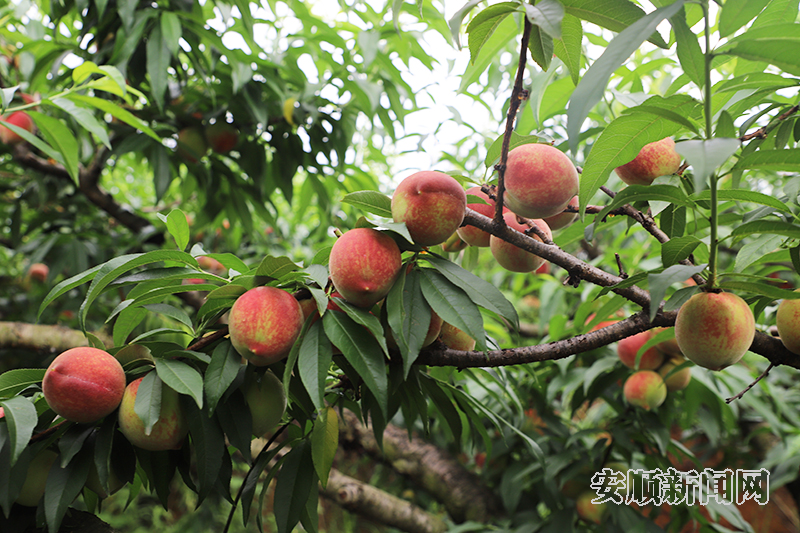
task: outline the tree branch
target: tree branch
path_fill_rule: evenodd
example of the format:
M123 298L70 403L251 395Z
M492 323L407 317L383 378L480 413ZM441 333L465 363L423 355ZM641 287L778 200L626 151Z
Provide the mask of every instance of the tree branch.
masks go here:
M18 322L0 322L0 348L21 348L54 352L61 352L71 348L89 345L87 338L81 331L57 325L40 325ZM113 341L104 332L93 333L100 338L107 347L113 347Z

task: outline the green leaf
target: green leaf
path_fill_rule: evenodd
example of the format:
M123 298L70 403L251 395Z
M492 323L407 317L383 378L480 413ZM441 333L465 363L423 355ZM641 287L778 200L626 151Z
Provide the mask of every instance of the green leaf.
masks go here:
M356 323L367 328L372 334L379 344L386 355L388 356L388 349L382 326L378 317L367 310L357 307L340 298L335 297L331 300L336 300L336 304Z
M601 220L607 216L611 211L622 205L639 201L649 201L656 200L668 202L674 205L689 206L693 204L686 195L682 188L665 184L659 185L631 185L626 187L616 195L608 205L597 215L596 219Z
M161 26L154 26L149 35L146 42L147 62L147 71L150 81L152 98L159 108L162 109L164 105L164 98L167 85L167 80L169 64L171 57L169 45L163 37Z
M670 205L660 214L660 227L671 239L684 236L686 224L686 207Z
M85 485L93 460L91 449L87 447L82 449L67 466L60 466L57 461L53 466L48 474L44 496L44 510L48 531L59 531L61 522L70 504L74 501Z
M518 34L518 26L513 17L504 17L502 21L483 45L477 57L471 59L470 63L461 77L461 81L458 93L465 93L472 84L477 81L490 64L496 61L500 51L505 48L508 42Z
M709 140L690 140L677 143L675 148L678 153L684 157L692 168L695 187L695 191L701 191L706 188L707 180L709 176L735 153L741 145L740 139L730 138L714 138Z
M449 19L448 23L451 33L451 40L460 51L461 47L460 37L461 29L464 19L469 13L474 8L484 0L470 0ZM394 27L397 27L396 22Z
M797 86L800 81L795 78L788 78L781 75L762 72L754 72L735 77L718 84L714 89L715 93L732 92L755 89L755 90L774 89Z
M339 423L338 416L335 409L331 407L326 407L320 411L314 423L311 439L312 455L314 466L318 477L323 487L326 487L328 478L338 446L339 428Z
M106 127L101 124L88 109L77 105L72 101L66 98L56 98L51 100L53 104L69 114L83 127L92 133L110 150L111 146Z
M156 371L163 382L168 386L180 394L190 395L194 400L200 410L203 406L203 379L200 373L193 367L181 361L172 359L159 359L155 360Z
M386 364L384 354L375 338L363 327L357 324L345 313L333 311L325 313L323 317L323 325L325 333L332 344L341 350L346 360L358 374L375 397L384 416L388 414L388 384L386 372Z
M42 382L47 369L36 369L14 369L5 371L0 374L0 400L16 396L18 393L32 385L35 385Z
M771 171L776 172L800 172L800 148L792 149L775 149L759 150L748 154L740 158L734 166L732 170L747 169L754 169Z
M188 222L185 213L179 209L173 209L166 218L167 229L175 240L179 250L185 250L190 238L190 231Z
M275 517L278 533L291 533L301 517L306 507L312 487L318 482L315 473L311 447L304 441L288 453L277 477L275 488L274 505Z
M262 261L257 268L256 272L256 276L267 276L272 278L279 279L289 273L299 270L301 268L287 257L283 256L278 257L270 256L266 256Z
M560 39L562 36L562 30L561 26L564 15L564 7L556 0L540 0L535 5L529 4L524 4L526 16L531 24L540 28L553 39Z
M342 198L342 202L352 205L365 211L383 217L392 218L391 207L391 198L377 191L358 191L346 195Z
M125 109L114 103L100 98L71 93L66 98L89 105L109 114L132 127L142 132L152 138L160 144L162 139L142 120Z
M769 283L764 283L730 280L732 281L720 281L719 285L723 290L743 292L765 296L775 300L786 299L800 299L800 293L791 290L781 289Z
M139 385L134 405L134 412L141 420L144 426L145 434L150 435L153 427L160 417L162 390L162 381L156 372L150 372L143 377Z
M461 439L463 431L463 424L455 402L446 391L446 384L426 374L420 373L420 386L436 407L444 418L453 436L452 442L460 449L461 444Z
M217 406L219 401L238 375L239 370L242 365L241 361L241 357L228 340L220 343L214 349L211 356L211 361L207 368L203 378L204 384L204 388L207 401L209 414L213 414Z
M192 320L184 310L168 304L159 303L155 304L148 304L141 306L152 312L157 313L177 321L191 329L192 329Z
M790 248L790 256L792 263L794 269L796 273L800 272L800 245Z
M538 26L533 26L531 30L528 44L528 48L534 61L540 66L543 71L547 71L550 67L551 62L554 54L554 42L552 37L546 33Z
M800 226L788 222L772 220L756 220L740 225L732 231L731 236L737 238L755 234L769 233L781 235L795 239L800 239Z
M434 268L454 284L466 292L474 303L501 316L510 322L515 328L519 328L519 318L516 310L499 289L494 285L464 269L454 263L436 255L430 254L424 257Z
M753 61L761 61L769 63L791 74L800 75L800 55L786 52L800 47L800 24L792 23L780 23L758 28L752 28L741 35L732 39L718 50L716 54L729 54Z
M325 391L326 381L332 358L332 352L330 343L324 333L322 322L316 320L308 329L301 341L297 363L299 376L315 407L319 409L325 408Z
M720 14L719 23L719 29L720 37L725 37L734 33L743 26L758 15L771 0L727 0Z
M55 150L58 155L54 158L62 164L76 183L79 175L78 144L75 136L65 124L59 119L33 111L27 112L34 121L40 132L49 145Z
M670 19L676 37L677 45L677 53L680 64L684 72L701 90L705 84L705 58L698 42L698 38L691 30L686 21L686 14L684 8Z
M58 443L60 464L65 467L82 448L86 440L95 428L87 424L76 424L69 427L59 440Z
M737 252L734 267L734 272L743 272L747 267L763 258L767 254L772 252L779 248L785 239L785 238L779 235L767 234L763 234L747 243Z
M413 270L407 274L401 273L386 298L387 320L395 340L400 350L403 361L404 379L408 376L409 371L417 358L429 328L432 315L431 310L422 293L420 285L420 275L418 271Z
M700 245L702 241L693 236L686 236L672 239L667 242L662 244L662 263L665 268L678 263L689 257L696 247Z
M742 189L725 189L717 191L717 198L721 201L726 201L730 200L760 204L786 212L791 212L788 205L774 197L760 192ZM690 198L696 202L705 201L710 201L710 191L706 190L699 193L693 194Z
M501 157L504 135L500 135L492 144L488 149L484 162L487 169L492 169L496 163L498 163ZM509 151L519 146L526 144L539 143L543 142L542 136L534 135L521 135L512 130L509 145Z
M182 36L182 26L177 13L165 10L161 11L160 24L161 32L163 36L164 44L172 56L176 56L180 50L180 46L179 42Z
M663 300L667 290L672 284L684 282L688 278L705 270L707 264L696 266L674 265L664 269L661 273L655 274L649 274L647 277L651 297L650 312L650 321L654 319L660 305Z
M567 130L570 149L573 154L577 152L581 128L590 111L601 99L611 76L640 46L654 32L661 21L672 16L682 8L684 0L677 0L676 2L646 15L618 34L611 42L600 57L589 68L572 94L569 105Z
M565 13L561 25L562 32L561 38L554 41L554 49L556 56L560 58L569 70L574 85L579 84L581 63L582 57L582 42L583 34L581 22L577 17Z
M446 322L463 331L476 340L476 349L481 350L486 350L486 342L482 316L478 308L463 289L454 284L439 272L428 269L422 269L421 288L426 300L433 310Z
M225 438L216 416L211 416L210 412L194 405L190 402L185 402L183 406L196 459L192 464L196 466L198 485L197 483L198 505L210 494L216 485L218 476L222 467L223 459L227 452L225 444Z
M504 21L507 16L519 9L520 5L514 2L503 2L488 7L476 15L470 22L467 28L468 38L468 44L470 52L471 63L474 64L482 48L491 38L497 30L498 26Z
M3 400L0 404L4 409L9 436L8 444L10 448L10 462L7 467L13 467L22 452L29 442L39 418L34 404L27 398L19 396L10 399Z
M618 33L641 19L646 14L639 6L627 0L605 0L601 2L594 0L559 0L567 13ZM662 48L668 48L660 34L655 33L648 39L654 44Z

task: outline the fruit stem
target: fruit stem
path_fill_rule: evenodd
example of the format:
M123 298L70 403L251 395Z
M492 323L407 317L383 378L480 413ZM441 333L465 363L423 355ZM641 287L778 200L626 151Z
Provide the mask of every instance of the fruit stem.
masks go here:
M712 126L711 79L711 63L713 56L711 51L710 36L711 31L709 17L708 0L703 0L701 4L704 18L704 37L705 41L704 60L705 77L704 90L704 111L706 126L706 139L710 140L713 136ZM718 210L717 177L713 172L709 177L710 183L710 247L709 264L710 274L706 285L707 289L713 289L716 283L717 273L718 227Z
M502 146L500 161L495 167L498 172L498 183L496 191L495 212L493 223L496 227L504 226L503 212L504 178L510 145L510 140L514 127L515 117L522 101L528 98L528 93L522 86L526 65L528 44L532 26L528 18L524 16L524 26L521 44L519 61L515 81L510 100Z

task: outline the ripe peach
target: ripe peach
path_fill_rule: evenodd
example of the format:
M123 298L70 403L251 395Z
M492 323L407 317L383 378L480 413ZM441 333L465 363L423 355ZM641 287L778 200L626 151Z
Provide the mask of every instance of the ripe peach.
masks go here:
M257 366L266 366L286 357L300 333L303 323L303 312L297 300L289 293L280 289L262 286L251 289L240 296L231 308L229 318L229 330L231 342L238 353Z
M17 126L29 132L33 132L34 128L34 123L30 116L25 111L17 111L6 116L0 117L0 122L5 122L15 126ZM20 143L25 139L9 128L0 125L0 143L8 145L14 145Z
M50 407L58 414L68 420L80 423L92 423L108 415L119 406L123 396L126 381L124 371L121 365L115 358L105 351L90 347L79 347L67 350L55 358L46 371L42 384L45 399Z
M49 268L46 264L40 263L34 263L30 265L27 276L31 279L42 283L45 282L49 273Z
M444 322L441 327L441 331L439 337L444 344L450 348L455 350L470 351L474 349L476 341L465 332L454 326L448 323Z
M661 375L651 370L640 370L629 376L624 385L623 392L626 399L630 404L649 410L653 409L661 405L666 398L667 389Z
M471 246L484 247L488 247L490 240L490 234L473 226L466 225L458 228L457 232L461 238ZM473 203L467 204L467 207L477 212L490 218L493 218L495 209L495 202L487 194L482 191L480 187L473 187L466 190L466 194L476 196L487 202L486 204Z
M564 228L572 224L578 218L578 213L574 213L565 211L552 216L543 219L548 225L552 231ZM578 210L579 205L578 202L578 196L574 196L567 205Z
M675 174L680 167L681 157L675 150L675 142L670 136L659 141L645 145L636 157L631 161L615 169L621 180L628 185L649 185L659 176Z
M720 370L739 361L748 350L754 338L755 332L755 321L752 311L743 299L731 293L700 292L694 295L680 307L676 318L675 327L676 339L679 347L684 356L698 365L713 370Z
M607 503L593 503L592 500L598 497L597 493L591 491L587 491L579 495L576 501L576 514L584 521L597 524L601 524L608 513Z
M663 378L669 392L685 389L691 380L691 371L690 367L686 367L673 373L674 369L686 362L686 359L681 356L679 357L674 357L666 361L658 370L659 373Z
M334 244L330 254L329 266L331 278L336 289L348 302L360 307L369 308L387 295L394 283L401 268L401 254L399 248L393 239L382 232L369 228L357 228L344 233Z
M515 148L509 152L506 171L504 176L505 190L504 202L509 209L520 216L535 219L553 216L562 212L571 200L579 191L578 173L573 163L563 152L547 144L526 144Z
M391 210L394 221L405 223L414 242L422 246L431 246L442 243L457 230L463 221L466 205L466 193L459 183L449 175L434 171L421 171L407 177L399 184L392 197Z
M228 153L237 145L239 138L239 131L231 124L220 121L208 126L205 131L205 136L208 144L214 152L222 154Z
M272 371L266 371L258 382L255 378L247 384L244 391L245 397L252 415L252 432L254 437L261 437L273 431L277 426L286 410L287 402L283 383Z
M540 267L546 260L529 252L521 249L494 236L490 237L490 249L493 256L501 266L510 271L515 272L525 273L534 271ZM504 220L509 227L523 233L529 227L519 223L516 216L513 212L509 212L504 215ZM552 235L549 228L545 222L539 219L532 221L552 240ZM530 236L541 242L540 238L534 234Z
M160 451L180 448L188 431L188 424L180 404L178 393L162 382L161 403L160 414L150 433L146 434L144 424L134 410L135 402L139 387L143 378L139 378L130 383L125 390L119 412L119 429L132 444L143 449L153 451Z
M47 449L43 449L35 455L29 464L25 479L18 496L15 501L17 504L30 507L36 507L44 494L47 478L50 470L58 457L56 453Z
M783 299L779 305L776 314L776 322L779 336L785 347L790 351L794 353L800 354L800 300Z
M177 142L177 152L180 157L191 163L195 163L199 160L206 154L208 147L204 135L199 129L193 128L184 128L179 132Z
M630 368L636 368L636 362L637 354L642 346L650 340L654 334L652 330L648 330L622 339L618 342L617 347L618 356L623 363ZM655 346L652 346L643 353L639 361L638 369L643 370L654 370L660 367L664 359L663 354L657 350Z

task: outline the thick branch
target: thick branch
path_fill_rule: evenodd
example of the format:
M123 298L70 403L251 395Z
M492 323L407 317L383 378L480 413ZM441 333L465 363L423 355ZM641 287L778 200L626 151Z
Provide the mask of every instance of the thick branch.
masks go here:
M341 473L337 469L331 469L326 489L320 487L320 494L347 510L355 514L366 517L379 523L410 533L442 533L447 530L447 526L443 520L404 500Z
M60 352L74 347L85 346L89 344L84 334L80 331L58 325L40 325L18 322L0 322L0 348L22 348L36 350L44 350L54 352ZM96 336L102 340L107 347L113 347L113 342L105 333L95 332Z
M372 428L361 423L357 416L345 410L340 432L341 442L349 442L358 444L368 453L389 463L394 470L408 477L438 500L443 503L451 518L458 523L468 520L485 522L501 508L494 494L482 485L481 481L443 450L416 437L409 438L407 431L392 425L388 425L383 436L383 449L382 452L373 434Z

